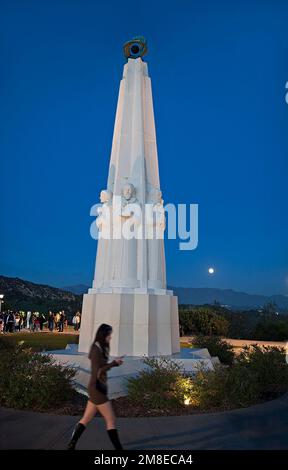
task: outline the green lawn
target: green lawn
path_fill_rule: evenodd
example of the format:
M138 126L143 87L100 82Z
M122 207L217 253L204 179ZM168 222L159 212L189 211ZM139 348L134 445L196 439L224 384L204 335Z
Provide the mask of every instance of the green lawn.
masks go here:
M193 347L192 343L184 342L180 340L180 347L183 348L191 348Z
M17 343L24 340L25 345L32 348L33 351L45 351L61 349L65 349L67 344L78 344L79 338L79 334L44 333L38 332L32 333L28 333L24 333L2 334L0 337L0 343L3 338L5 342L10 341L14 343Z
M0 343L3 339L6 342L10 342L17 343L24 340L26 346L31 347L33 351L37 352L40 351L47 351L61 349L65 349L67 344L78 344L79 340L79 335L74 333L68 334L41 332L30 333L28 332L21 333L5 334L0 335ZM182 347L192 347L191 343L181 342L180 345Z

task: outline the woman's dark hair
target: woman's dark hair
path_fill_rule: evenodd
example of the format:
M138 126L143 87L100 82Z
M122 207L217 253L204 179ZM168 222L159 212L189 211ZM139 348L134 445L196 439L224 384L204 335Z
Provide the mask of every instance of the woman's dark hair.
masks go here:
M95 338L92 345L93 346L96 342L99 343L102 349L104 354L108 356L109 352L109 345L106 340L107 336L109 336L112 332L112 328L110 325L106 324L101 324L96 332Z

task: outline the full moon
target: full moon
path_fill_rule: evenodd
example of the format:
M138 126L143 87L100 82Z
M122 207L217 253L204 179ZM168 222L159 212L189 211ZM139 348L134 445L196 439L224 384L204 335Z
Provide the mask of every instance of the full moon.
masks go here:
M211 266L208 270L209 274L214 274L214 268L212 267Z

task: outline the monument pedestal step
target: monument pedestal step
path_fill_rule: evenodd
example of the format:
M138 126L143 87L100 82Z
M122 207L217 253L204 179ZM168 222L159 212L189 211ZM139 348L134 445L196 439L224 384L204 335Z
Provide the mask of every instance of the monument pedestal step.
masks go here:
M126 293L99 293L86 293L83 298L82 317L78 351L88 353L98 328L103 323L111 325L113 329L111 345L111 355L116 356L124 355L141 357L146 356L169 355L180 352L179 341L178 297L167 294L163 295L154 294Z
M127 379L131 377L135 377L140 371L149 367L143 361L143 357L125 357L123 365L110 369L108 376L109 398L116 398L127 395ZM68 345L68 349L50 352L58 363L74 366L77 370L77 374L75 380L75 388L81 393L87 394L87 389L90 378L90 361L86 353L76 353L75 345ZM171 360L181 365L186 372L193 375L201 368L208 370L214 370L213 362L216 360L211 357L207 349L183 348L180 353L170 356Z

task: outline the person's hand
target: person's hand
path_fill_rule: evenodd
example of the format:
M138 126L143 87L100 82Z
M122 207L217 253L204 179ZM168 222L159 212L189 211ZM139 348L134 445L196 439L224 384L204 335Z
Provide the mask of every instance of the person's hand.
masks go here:
M117 365L122 365L123 363L123 358L119 357L117 358L115 358L115 363L116 361Z

